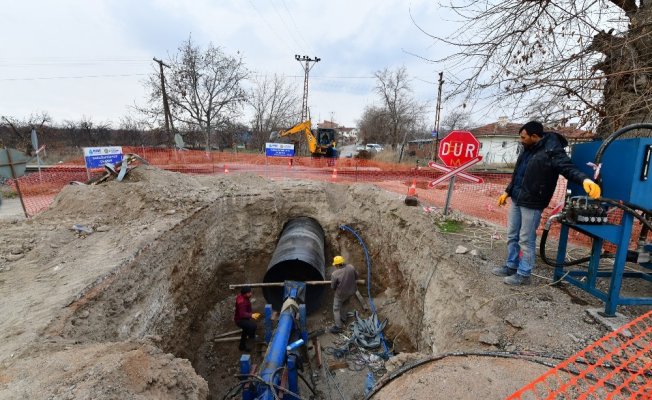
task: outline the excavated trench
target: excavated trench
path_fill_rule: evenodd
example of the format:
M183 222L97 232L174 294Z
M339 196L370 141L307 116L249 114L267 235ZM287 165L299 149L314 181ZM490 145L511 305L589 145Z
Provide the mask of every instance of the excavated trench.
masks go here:
M339 228L342 223L352 226L364 239L373 263L372 293L382 316L390 319L386 334L394 340L396 351L440 351L454 348L458 338L460 316L467 316L466 328L479 325L479 317L464 309L481 300L470 301L463 282L450 282L458 267L448 260L449 254L432 235L432 221L421 219L409 220L419 213L416 209L396 207L394 199L378 190L368 194L337 188L327 193L321 187L301 188L292 188L293 196L279 202L276 195L255 194L225 198L201 209L138 252L130 263L120 268L108 278L106 287L91 300L78 306L65 322L62 336L82 344L91 343L148 340L165 351L189 360L196 371L208 382L211 398L221 398L234 383L240 354L235 343L214 343L214 336L237 329L232 322L235 292L227 285L251 282L275 281L281 278L316 280L329 277L331 258L339 253L356 266L362 278L366 278L364 250L353 236ZM331 324L332 297L330 289L322 288L308 292L309 330L327 327ZM279 238L284 228L291 227L297 221L302 221L302 235L312 237L314 246L295 260L287 254L298 250ZM254 311L262 311L266 299L276 305L279 301L279 292L254 289ZM472 304L451 304L447 299L463 297Z

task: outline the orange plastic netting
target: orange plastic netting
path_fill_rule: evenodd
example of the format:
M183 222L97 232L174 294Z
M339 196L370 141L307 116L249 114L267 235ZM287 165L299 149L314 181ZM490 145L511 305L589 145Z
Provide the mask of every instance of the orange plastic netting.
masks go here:
M652 399L652 310L626 325L600 339L561 363L511 395L508 399Z

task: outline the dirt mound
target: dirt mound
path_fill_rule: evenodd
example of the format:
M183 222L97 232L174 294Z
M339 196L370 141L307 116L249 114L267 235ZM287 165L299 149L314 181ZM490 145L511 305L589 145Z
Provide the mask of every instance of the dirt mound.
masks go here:
M208 386L205 380L197 375L187 360L176 358L171 354L165 354L158 348L148 344L126 343L103 343L95 345L67 346L59 351L51 351L45 356L25 357L0 373L0 378L6 398L19 398L42 399L48 398L65 399L89 399L108 398L125 399L166 398L205 399L208 395Z
M366 277L365 251L351 234L339 228L345 223L363 236L372 261L371 291L382 318L390 318L387 333L397 351L417 351L428 354L460 350L554 350L559 355L568 356L605 332L583 314L586 304L600 304L588 297L581 306L571 302L567 293L545 285L524 289L508 289L488 271L504 258L504 243L493 239L497 227L460 218L458 234L442 234L442 221L428 209L403 206L402 198L371 185L345 185L289 180L272 181L253 175L192 176L139 166L122 182L112 181L97 186L66 186L49 210L32 219L18 223L0 222L0 290L2 319L0 323L0 397L105 398L192 398L221 397L236 381L239 353L234 345L214 342L216 334L232 331L233 293L227 288L230 283L261 282L283 225L291 218L309 215L324 227L327 260L340 253ZM330 326L330 295L323 297L321 310L308 319L312 329ZM348 387L350 398L361 397L362 387ZM263 312L264 302L258 291L254 311ZM455 253L461 244L478 252Z

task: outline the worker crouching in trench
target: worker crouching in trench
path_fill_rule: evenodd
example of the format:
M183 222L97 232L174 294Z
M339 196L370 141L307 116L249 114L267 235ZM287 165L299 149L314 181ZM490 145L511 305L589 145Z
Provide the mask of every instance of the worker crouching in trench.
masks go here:
M255 321L260 317L260 313L252 313L252 308L250 299L252 296L252 289L247 286L241 288L240 293L236 298L234 317L234 321L237 326L242 329L241 337L239 345L239 350L244 351L252 351L247 346L247 339L255 339L257 327L257 323Z

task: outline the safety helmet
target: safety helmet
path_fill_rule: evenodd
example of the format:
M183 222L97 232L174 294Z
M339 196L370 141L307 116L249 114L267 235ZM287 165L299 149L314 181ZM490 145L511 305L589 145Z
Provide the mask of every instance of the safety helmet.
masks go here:
M333 265L340 265L345 263L345 259L342 256L338 255L339 256L335 256L333 260Z

